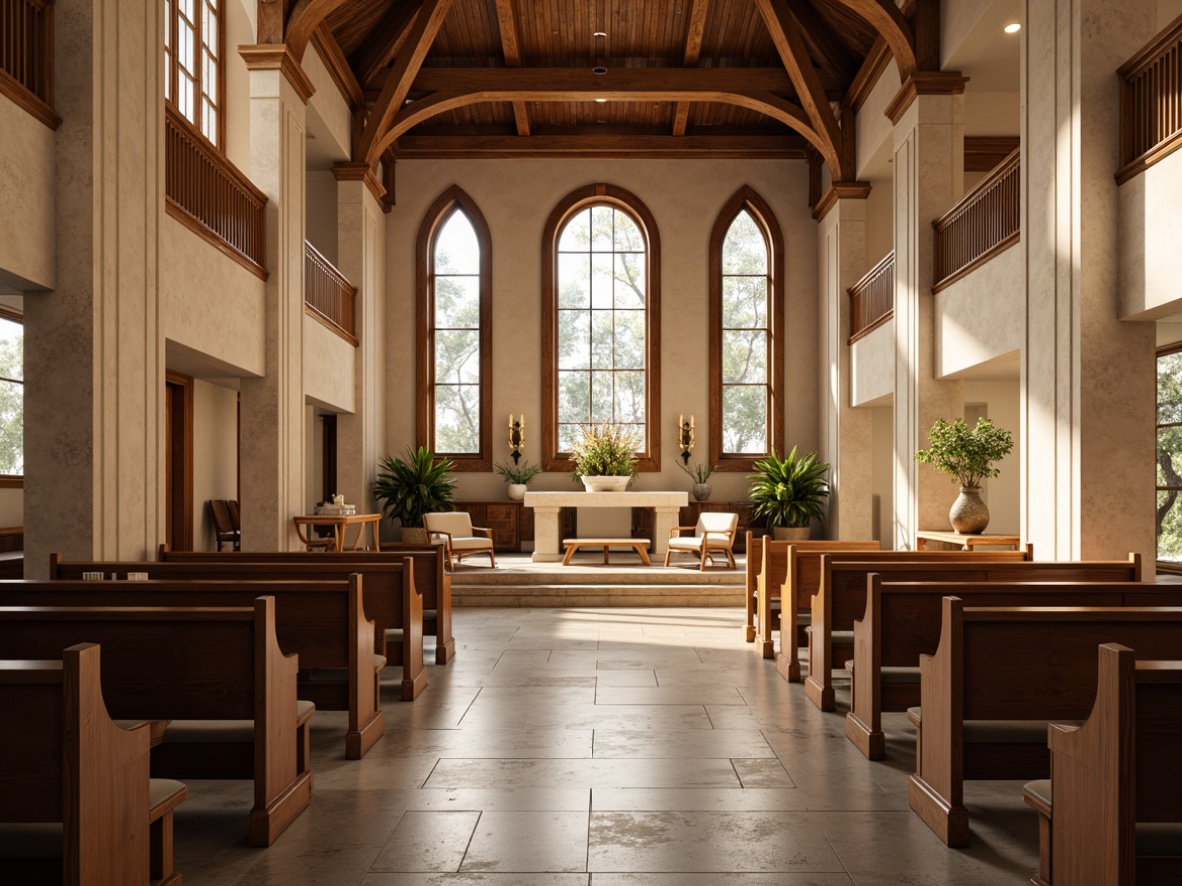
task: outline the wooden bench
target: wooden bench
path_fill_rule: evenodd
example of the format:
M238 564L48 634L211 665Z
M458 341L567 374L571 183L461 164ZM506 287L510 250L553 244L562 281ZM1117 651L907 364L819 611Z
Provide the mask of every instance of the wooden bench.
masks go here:
M1139 582L1107 583L1102 582L1018 583L883 582L881 573L868 576L864 616L854 621L854 659L846 664L851 673L851 709L846 718L846 735L871 761L885 757L885 740L880 719L883 711L905 711L920 703L918 659L921 654L933 654L938 646L942 621L942 597L956 594L970 607L1003 606L1182 606L1182 585L1158 585Z
M401 631L402 644L397 662L402 666L401 698L413 701L427 686L427 673L423 661L423 600L415 585L413 560L360 565L318 554L308 561L266 563L230 561L228 553L207 562L191 563L136 561L67 561L58 554L51 555L50 578L82 580L83 573L98 572L123 576L131 572L146 573L149 579L187 581L270 581L288 583L295 581L348 581L352 574L360 572L364 583L364 607L366 615L373 622L375 634L374 652L394 661L387 651L387 631Z
M98 642L102 647L102 693L113 720L170 720L161 743L151 754L152 774L165 777L254 779L254 804L249 815L249 844L267 847L310 805L311 789L308 724L316 706L296 699L297 657L284 655L276 640L274 598L258 599L252 609L230 608L0 607L0 647L8 657L42 660L78 642Z
M1144 607L1106 608L1052 608L1020 607L968 608L955 596L942 600L942 632L936 655L921 655L921 707L907 712L916 729L916 769L909 781L909 806L950 846L968 845L968 812L963 803L964 779L1036 779L1049 777L1049 755L1046 742L1048 721L1083 721L1092 712L1097 686L1097 646L1114 641L1139 650L1146 658L1167 658L1182 649L1182 608Z
M562 562L564 566L569 564L576 551L585 547L602 548L603 554L603 562L606 566L609 562L609 552L612 547L630 547L638 554L644 566L652 566L647 550L651 543L650 539L634 538L564 538L565 555Z
M59 651L60 660L0 662L0 785L0 864L5 884L62 882L68 886L111 884L170 886L182 882L172 863L172 812L187 796L187 787L177 781L149 778L149 728L146 722L125 730L108 717L100 684L100 646L84 643Z
M1053 779L1026 785L1023 796L1040 814L1040 869L1034 885L1182 884L1182 770L1178 765L1178 751L1182 746L1182 661L1135 660L1136 651L1115 643L1100 645L1096 703L1088 720L1080 727L1051 724L1048 735Z
M360 759L384 734L384 716L380 706L380 673L387 660L374 652L374 623L366 618L362 577L356 573L346 581L317 582L189 581L176 579L140 581L29 581L0 583L0 606L253 607L256 598L267 595L275 599L276 636L281 650L298 656L301 670L297 690L300 698L311 700L318 709L349 711L344 753L347 759Z
M796 622L801 623L801 614L810 612L811 596L819 582L819 552L880 551L879 541L804 540L800 541L780 541L748 532L746 539L746 638L749 643L758 639L756 649L766 660L774 657L773 632L781 630L781 610L784 585L790 586L797 601ZM807 564L815 565L812 576L798 573ZM766 574L764 593L760 592L760 576ZM801 557L805 552L818 554L815 558ZM766 568L763 554L766 549L768 553Z
M397 563L408 557L415 558L414 575L415 586L423 599L423 631L436 639L436 664L445 665L455 656L455 642L452 631L451 577L447 569L446 546L441 544L423 546L394 542L382 542L380 552L361 551L329 552L237 552L220 554L215 552L171 552L166 543L160 546L158 559L162 562L206 563L210 562L309 563L338 562L364 564L382 564Z

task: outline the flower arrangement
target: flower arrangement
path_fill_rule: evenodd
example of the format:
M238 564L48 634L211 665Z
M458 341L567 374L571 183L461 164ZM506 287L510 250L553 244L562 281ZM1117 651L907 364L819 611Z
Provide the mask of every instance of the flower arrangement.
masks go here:
M579 481L585 476L619 476L636 477L637 471L635 466L636 452L641 443L640 434L629 427L609 422L581 424L582 436L571 446L571 457L575 465L572 478Z
M495 464L495 471L508 483L522 485L528 484L536 475L542 472L542 466L528 462L519 465L513 464Z
M951 475L964 487L978 487L982 479L998 477L1000 471L992 465L1007 455L1013 450L1012 435L1006 430L996 427L990 419L980 417L974 429L969 430L962 418L951 422L939 417L929 432L929 448L915 453L915 461L932 465L937 471Z

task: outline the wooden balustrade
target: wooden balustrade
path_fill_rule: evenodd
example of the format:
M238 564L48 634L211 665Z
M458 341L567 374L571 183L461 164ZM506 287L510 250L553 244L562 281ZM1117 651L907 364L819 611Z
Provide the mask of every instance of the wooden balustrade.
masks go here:
M339 270L309 243L305 241L305 272L304 279L306 312L355 346L359 343L355 333L355 304L357 288L347 280Z
M257 275L265 280L265 214L266 196L220 152L214 148L171 105L166 103L166 173L165 177L166 209L171 215Z
M1116 175L1117 182L1122 184L1182 146L1182 15L1118 70L1121 86L1120 117L1120 168Z
M53 110L53 0L0 0L0 92L53 129L57 129L61 121Z
M1017 242L1020 237L1020 149L1013 152L943 216L932 223L935 230L933 292L938 292Z
M851 301L851 322L849 344L853 343L893 317L895 265L895 254L892 250L872 268L848 291Z

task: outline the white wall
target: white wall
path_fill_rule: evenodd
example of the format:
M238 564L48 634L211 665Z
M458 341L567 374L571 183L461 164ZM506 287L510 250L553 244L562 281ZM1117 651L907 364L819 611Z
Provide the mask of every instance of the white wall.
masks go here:
M303 321L303 352L304 395L310 401L334 411L352 412L354 408L355 347L314 318L305 314Z
M1020 388L1017 380L992 382L966 380L964 384L966 422L970 427L975 426L975 420L969 420L971 407L979 407L982 415L993 421L994 425L1010 432L1014 441L1014 451L995 466L1000 470L999 476L982 482L982 498L990 510L990 521L986 532L994 534L1019 534L1020 527L1021 472L1019 468L1020 438ZM957 488L953 481L950 485L949 508L956 496Z
M193 467L194 550L216 550L214 527L206 505L209 499L237 499L237 390L195 379L193 385L194 458Z
M893 396L895 385L895 363L894 322L893 318L855 342L851 349L851 406L869 405L885 397Z
M1182 190L1182 151L1177 151L1119 187L1119 285L1122 319L1155 319L1182 311L1182 288L1178 285L1182 277L1182 213L1178 212L1179 194Z
M1015 244L936 295L936 343L938 376L947 377L1020 349L1025 343L1025 308L1021 272L1021 251Z

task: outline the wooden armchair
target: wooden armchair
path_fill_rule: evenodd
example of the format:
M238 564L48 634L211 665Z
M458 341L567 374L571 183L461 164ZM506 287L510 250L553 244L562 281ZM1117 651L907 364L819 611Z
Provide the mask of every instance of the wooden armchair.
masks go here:
M238 518L238 512L237 501L233 502L234 508L230 509L230 503L225 500L209 500L209 508L214 525L218 551L222 551L222 545L230 542L234 551L240 550L240 522Z
M449 567L453 570L455 561L474 554L488 554L492 567L496 566L491 528L473 527L469 513L460 511L424 514L423 524L428 534L429 543L434 544L443 541L446 545Z
M725 555L730 568L736 568L732 550L737 530L739 517L737 513L715 512L702 512L695 527L679 526L671 530L664 565L668 568L671 553L685 553L697 556L699 560L699 569L704 571L707 561L717 555ZM694 536L682 537L680 532L693 530Z

